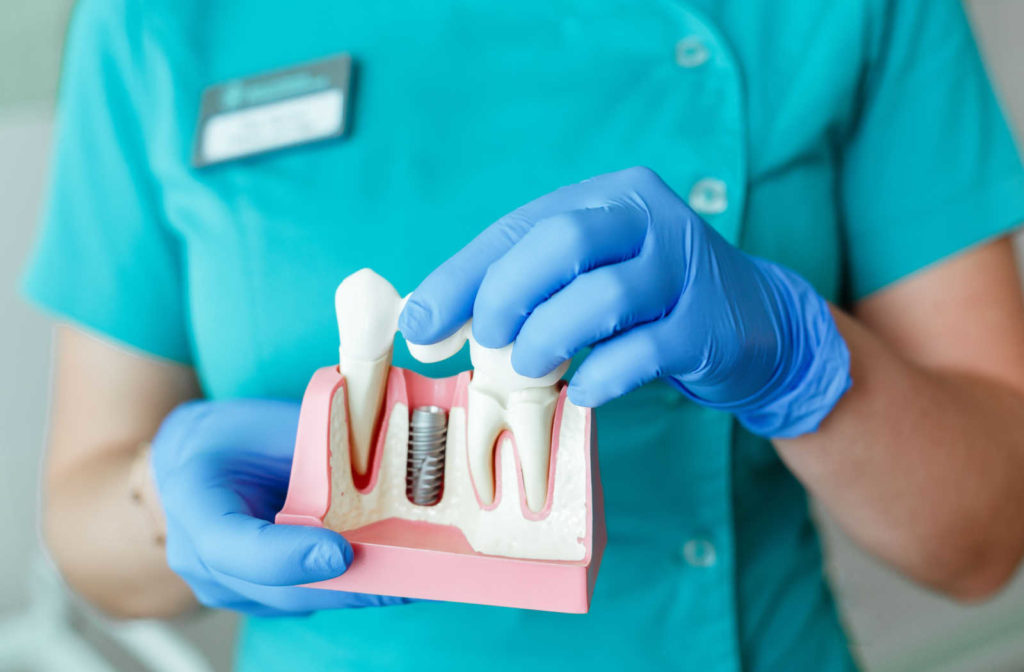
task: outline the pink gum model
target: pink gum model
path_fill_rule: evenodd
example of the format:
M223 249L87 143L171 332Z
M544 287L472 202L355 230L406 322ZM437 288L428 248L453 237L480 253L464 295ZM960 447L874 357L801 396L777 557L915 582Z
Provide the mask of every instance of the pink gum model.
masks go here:
M344 575L309 586L326 589L573 613L587 613L605 544L606 536L592 411L587 410L583 436L587 475L587 528L584 559L577 561L536 560L487 555L474 551L458 527L392 517L354 529L340 530L353 546L354 560ZM345 380L334 366L317 370L307 387L302 404L288 493L283 507L276 517L276 523L323 527L331 501L330 445L329 426L331 404L337 391L345 389ZM375 488L391 410L400 402L408 408L431 404L449 410L454 407L465 407L470 371L444 379L432 379L395 366L389 372L383 416L376 431L369 478L355 480L361 493ZM550 467L553 473L566 390L563 385L555 412ZM535 515L528 511L522 493L518 493L522 511L531 518L546 516L550 507ZM496 483L500 483L500 459L496 458ZM555 482L550 472L548 502ZM518 481L522 484L522 474L516 459ZM334 505L345 506L344 499Z

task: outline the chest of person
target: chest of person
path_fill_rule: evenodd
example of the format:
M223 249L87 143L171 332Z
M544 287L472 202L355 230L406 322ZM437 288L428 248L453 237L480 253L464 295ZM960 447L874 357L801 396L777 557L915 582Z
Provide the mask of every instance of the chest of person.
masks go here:
M679 2L565 2L497 7L468 2L376 4L301 2L287 13L261 3L243 8L218 4L181 10L170 24L155 27L154 69L167 77L153 80L155 117L151 154L168 222L181 239L197 367L210 394L297 397L309 372L334 357L335 338L330 302L336 282L358 268L370 266L392 280L401 293L409 292L428 272L502 214L557 187L631 165L649 165L732 243L791 255L795 238L816 251L809 269L828 284L835 248L829 148L813 129L789 140L791 170L772 171L774 144L752 151L752 124L763 125L760 111L751 119L748 55L706 15ZM202 93L214 85L311 62L341 52L351 57L344 135L203 167L193 165ZM777 213L752 187L784 196ZM466 365L462 357L434 371L443 375ZM812 194L792 213L794 189ZM402 347L396 349L396 363L409 364ZM802 154L816 155L812 162L792 160Z

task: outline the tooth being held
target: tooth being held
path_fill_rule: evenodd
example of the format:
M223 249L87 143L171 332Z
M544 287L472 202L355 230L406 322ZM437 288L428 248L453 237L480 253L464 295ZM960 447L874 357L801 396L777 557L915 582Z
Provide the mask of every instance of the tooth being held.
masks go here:
M547 491L552 421L558 396L556 385L569 366L567 361L542 378L528 378L515 372L511 363L512 345L497 349L483 348L470 336L470 355L474 371L468 390L467 409L467 437L470 468L478 496L485 505L493 502L495 489L493 466L495 441L503 429L510 429L514 436L522 470L527 506L536 513L544 508Z
M394 287L386 280L369 269L362 269L345 278L336 290L335 303L339 332L340 373L345 377L352 439L352 464L356 474L365 475L368 469L374 429L381 411L392 358L393 342L402 301Z

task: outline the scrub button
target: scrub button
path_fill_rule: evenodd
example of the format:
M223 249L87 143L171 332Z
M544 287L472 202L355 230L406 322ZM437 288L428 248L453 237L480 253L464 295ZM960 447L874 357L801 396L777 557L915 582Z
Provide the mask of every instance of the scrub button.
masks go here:
M711 568L717 563L717 555L715 547L708 539L701 537L696 537L687 541L682 548L682 555L686 562L691 566L697 568Z
M726 183L716 178L703 178L694 184L689 195L689 205L696 212L703 215L713 215L720 214L728 208L727 189Z
M710 52L702 39L696 36L688 36L677 42L675 50L675 57L677 65L686 68L695 68L706 63L710 56Z

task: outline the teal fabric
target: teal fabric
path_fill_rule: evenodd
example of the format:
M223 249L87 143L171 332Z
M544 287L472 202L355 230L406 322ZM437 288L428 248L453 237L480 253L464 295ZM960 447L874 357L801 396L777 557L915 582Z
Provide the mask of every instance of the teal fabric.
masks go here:
M527 0L511 4L460 1L361 3L315 0L230 2L82 0L76 12L67 53L48 215L25 287L29 298L65 318L146 353L194 365L209 397L299 397L312 371L336 359L332 290L347 273L369 265L407 293L426 273L499 215L560 185L633 164L652 167L731 242L802 273L830 301L852 302L981 240L1006 232L1024 216L1022 171L957 0L816 2L811 0ZM439 603L318 614L308 619L248 619L237 658L240 670L522 668L561 669L852 670L855 666L827 585L804 491L766 442L741 431L727 415L695 406L664 384L655 382L597 411L609 541L590 614L577 616ZM188 164L201 91L210 84L341 52L351 52L358 66L349 137L198 170ZM414 363L400 344L395 363L437 376L467 367L466 355L429 367Z

